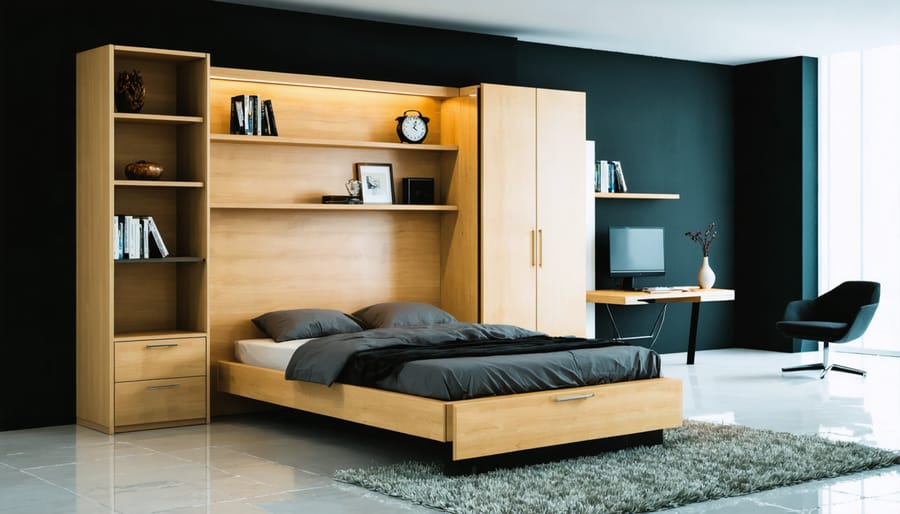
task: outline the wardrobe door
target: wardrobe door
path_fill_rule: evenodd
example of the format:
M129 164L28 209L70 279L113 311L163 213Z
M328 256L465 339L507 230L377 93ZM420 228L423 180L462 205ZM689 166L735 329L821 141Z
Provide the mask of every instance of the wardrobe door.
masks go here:
M532 329L537 328L536 295L536 192L535 89L529 88L483 84L481 90L481 321L485 323L505 323Z
M552 335L585 335L585 259L586 251L585 230L586 206L584 200L587 193L584 175L586 117L585 112L585 94L580 92L537 89L536 96L537 242L537 329Z

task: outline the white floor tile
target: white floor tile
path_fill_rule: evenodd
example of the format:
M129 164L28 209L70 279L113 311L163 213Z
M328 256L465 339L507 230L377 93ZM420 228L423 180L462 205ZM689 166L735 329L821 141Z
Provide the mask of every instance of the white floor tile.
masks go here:
M110 436L72 425L0 433L0 513L99 513L138 514L159 512L216 514L301 512L354 514L431 513L436 511L331 480L334 470L441 455L445 448L429 441L299 412L284 412L220 418L209 425L135 432ZM686 366L684 353L663 355L663 374L684 380L684 417L801 434L812 434L900 451L900 358L832 352L833 361L868 370L866 378L832 372L822 381L815 372L782 373L780 367L818 361L818 354L789 354L737 349L698 352L695 366ZM900 466L671 509L663 512L687 514L710 513L900 514Z

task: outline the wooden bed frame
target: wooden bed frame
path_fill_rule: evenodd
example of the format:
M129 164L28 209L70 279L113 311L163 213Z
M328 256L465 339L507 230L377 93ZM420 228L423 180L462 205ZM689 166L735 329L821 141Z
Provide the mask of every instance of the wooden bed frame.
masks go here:
M330 386L283 379L283 372L234 362L234 341L262 336L250 320L263 313L279 309L330 308L349 313L371 304L392 301L416 301L439 306L461 321L515 324L535 328L500 314L482 315L482 258L504 261L505 256L481 256L480 139L498 139L504 134L480 135L478 87L462 89L219 68L210 69L209 261L207 278L209 323L210 403L213 417L258 409L248 398L452 444L453 462L555 445L657 431L682 425L681 381L665 378L457 401L443 401L369 388L337 384ZM344 186L358 162L392 163L396 191L404 177L433 178L437 205L321 205L322 194L343 194ZM229 135L231 97L251 92L274 101L278 114L279 138ZM431 117L428 145L395 144L395 126L389 122L407 109L417 109ZM582 301L583 291L559 291L555 293ZM528 241L527 230L516 241Z
M310 382L285 380L284 372L230 361L219 361L217 387L222 392L442 442L452 443L451 459L457 461L563 444L634 434L682 426L682 381L670 378L654 378L592 386L480 398L460 401L445 401L381 390L337 383L330 387Z

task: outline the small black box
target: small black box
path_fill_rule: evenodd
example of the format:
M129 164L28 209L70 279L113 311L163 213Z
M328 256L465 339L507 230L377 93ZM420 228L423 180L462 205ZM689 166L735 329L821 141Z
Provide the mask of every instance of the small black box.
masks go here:
M408 204L420 204L427 205L434 204L434 179L430 178L402 178L403 196L403 203Z

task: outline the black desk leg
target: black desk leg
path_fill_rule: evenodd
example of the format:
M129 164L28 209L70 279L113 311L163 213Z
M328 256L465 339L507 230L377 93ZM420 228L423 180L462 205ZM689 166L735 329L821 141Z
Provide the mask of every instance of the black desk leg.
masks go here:
M693 302L692 306L690 328L687 355L687 365L693 365L695 360L696 341L699 315L700 302Z

